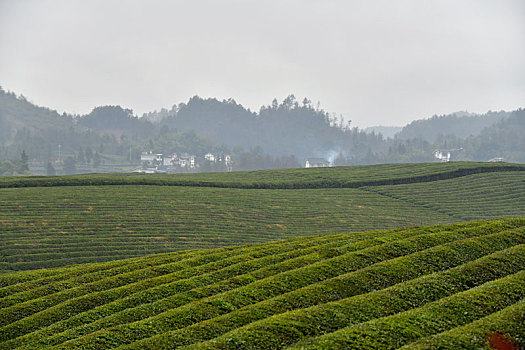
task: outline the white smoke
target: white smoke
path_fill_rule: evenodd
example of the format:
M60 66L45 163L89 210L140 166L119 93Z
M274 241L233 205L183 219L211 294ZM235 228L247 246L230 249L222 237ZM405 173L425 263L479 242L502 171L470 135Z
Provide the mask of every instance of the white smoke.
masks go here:
M336 159L340 152L335 150L331 150L326 153L325 152L324 159L326 159L330 164L330 166L334 166L335 162Z

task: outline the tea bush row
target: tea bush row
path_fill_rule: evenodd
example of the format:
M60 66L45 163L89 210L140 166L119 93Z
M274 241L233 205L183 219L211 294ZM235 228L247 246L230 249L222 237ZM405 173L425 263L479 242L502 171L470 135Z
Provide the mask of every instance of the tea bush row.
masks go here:
M294 270L288 273L273 276L213 297L201 299L143 320L125 325L113 327L64 343L68 347L104 347L121 345L144 338L176 329L183 328L208 319L226 315L224 322L239 326L239 320L254 322L258 318L300 307L307 307L323 302L336 300L376 289L380 289L406 280L454 266L496 251L525 242L525 235L510 231L459 240L457 236L451 241L438 234L425 235L424 239L401 240L393 244L388 244L327 260L311 266ZM239 311L239 315L235 315L235 310L249 308L246 312ZM254 310L249 310L251 304L255 304Z

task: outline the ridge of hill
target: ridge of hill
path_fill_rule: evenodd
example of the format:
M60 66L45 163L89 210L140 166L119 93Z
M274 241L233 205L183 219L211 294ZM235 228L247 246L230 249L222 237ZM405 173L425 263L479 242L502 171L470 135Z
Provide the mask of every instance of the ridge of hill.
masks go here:
M101 263L0 275L0 349L165 349L178 347L190 349L263 349L301 348L316 349L350 348L369 349L387 348L428 349L437 347L470 349L487 347L489 338L495 334L521 347L525 346L525 269L525 217L434 226L305 237L261 244L206 250L195 250Z
M41 187L0 188L0 270L24 270L80 263L105 261L187 249L220 247L262 242L299 236L425 225L510 216L522 216L525 212L525 179L524 166L503 164L452 163L448 164L399 164L362 167L267 171L236 173L198 174L190 176L171 176L135 177L131 175L98 175L61 178L39 179ZM20 186L35 185L35 178L10 178ZM60 185L63 179L68 186Z
M0 86L0 141L11 139L15 136L17 131L21 129L36 130L42 130L52 128L66 128L73 125L73 121L71 117L59 114L55 111L44 107L37 106L30 102L23 96L17 97L14 93L4 91Z
M490 111L485 114L474 114L463 112L459 112L447 115L436 116L426 119L422 119L413 121L402 128L394 137L402 139L406 139L421 138L433 144L439 136L453 135L459 138L464 138L480 134L483 129L490 127L502 121L512 113L503 111L497 112Z

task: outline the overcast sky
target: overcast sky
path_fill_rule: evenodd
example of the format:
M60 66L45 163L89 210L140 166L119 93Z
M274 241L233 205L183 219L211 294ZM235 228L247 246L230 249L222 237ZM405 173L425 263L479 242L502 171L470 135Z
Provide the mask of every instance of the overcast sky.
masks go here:
M307 97L329 112L351 119L354 126L403 125L415 119L462 110L477 112L525 107L525 0L401 0L397 1L301 0L195 0L189 1L125 0L0 0L0 84L3 88L25 96L34 103L70 113L85 114L96 106L110 104L131 108L138 114L185 102L191 96L231 98L253 110L293 93L299 98Z

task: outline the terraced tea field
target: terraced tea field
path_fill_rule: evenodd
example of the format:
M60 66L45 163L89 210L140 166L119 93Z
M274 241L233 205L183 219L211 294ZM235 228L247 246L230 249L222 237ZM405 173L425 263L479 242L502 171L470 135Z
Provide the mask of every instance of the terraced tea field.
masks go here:
M422 207L430 209L460 220L468 220L484 218L494 218L508 216L525 215L525 174L520 172L506 172L504 173L478 174L461 177L451 180L444 180L406 185L368 187L368 190L395 199L399 199L406 203L411 203L418 207Z
M0 275L0 349L169 349L173 348L200 349L333 349L337 348L382 349L488 348L490 336L503 337L517 346L525 347L525 217L459 223L437 226L311 236L266 243L214 249L184 251L137 258L51 269L7 273Z
M189 249L223 247L233 245L264 242L299 236L426 225L496 217L525 215L525 166L475 163L451 163L447 164L405 164L319 169L301 169L258 172L152 176L118 175L87 175L55 178L37 177L1 178L0 187L0 270L8 271L63 266L76 263L97 262ZM383 185L392 181L399 184ZM272 173L276 180L270 183Z
M383 164L368 166L334 167L328 168L290 169L235 172L182 174L173 175L159 174L98 174L49 177L45 176L5 177L0 177L0 187L38 187L61 186L102 185L165 185L213 187L269 189L330 188L355 188L365 186L371 186L401 184L432 181L455 178L462 176L490 172L525 171L525 164L498 163L461 162L451 162L447 163L417 163Z

